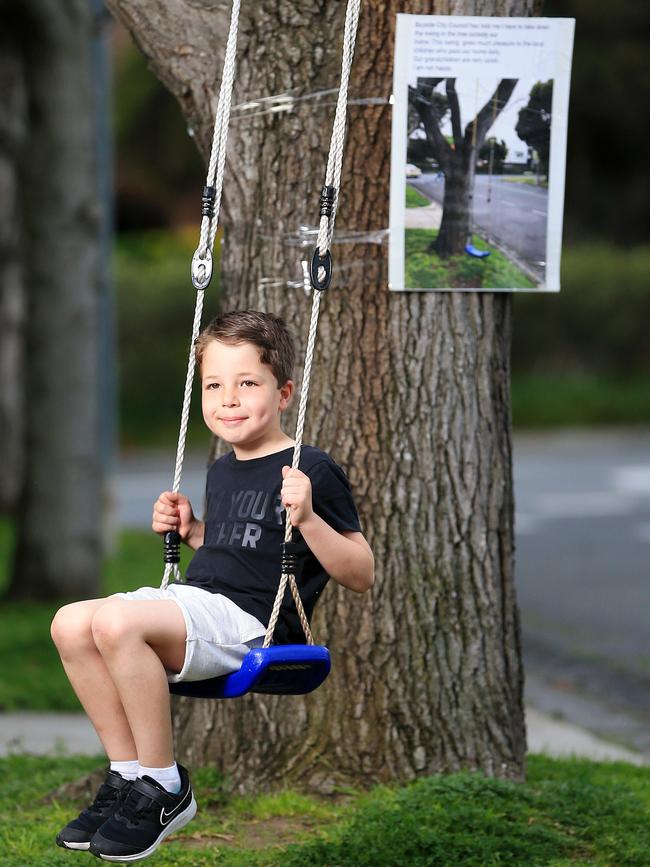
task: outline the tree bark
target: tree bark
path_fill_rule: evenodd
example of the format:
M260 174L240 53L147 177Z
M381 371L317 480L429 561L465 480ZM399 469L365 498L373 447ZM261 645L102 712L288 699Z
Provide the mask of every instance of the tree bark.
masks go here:
M29 104L28 135L25 151L21 205L22 215L22 256L27 305L24 354L25 424L25 460L23 484L18 510L18 532L9 597L51 599L87 597L98 594L101 551L101 509L97 378L98 234L98 204L94 160L92 83L89 46L90 18L87 0L30 0L10 9L3 20L23 55Z
M349 126L333 255L335 280L323 301L306 439L331 452L349 474L364 529L376 558L376 584L370 593L358 597L331 581L313 619L316 638L331 648L334 669L325 685L308 697L246 696L236 701L175 700L175 731L180 758L190 763L213 763L227 773L236 792L253 792L288 785L327 793L342 785L408 780L420 775L470 768L497 776L523 779L525 750L520 633L514 586L509 371L511 304L509 295L486 293L390 293L387 288L386 249L375 239L388 224L389 135L395 12L531 15L533 0L404 3L364 2L350 89ZM318 225L318 190L323 181L335 99L318 95L338 85L344 2L303 5L289 0L268 0L243 6L234 105L280 93L301 97L290 111L236 110L231 127L226 175L222 288L225 307L266 309L287 317L301 347L305 344L310 305L300 288L301 225ZM178 4L161 0L109 0L109 6L131 30L154 70L176 94L206 156L212 127L216 84L214 57L204 49L223 40L229 4ZM348 233L369 233L367 240L354 242ZM284 428L294 430L295 406ZM382 101L359 104L353 100L373 97Z

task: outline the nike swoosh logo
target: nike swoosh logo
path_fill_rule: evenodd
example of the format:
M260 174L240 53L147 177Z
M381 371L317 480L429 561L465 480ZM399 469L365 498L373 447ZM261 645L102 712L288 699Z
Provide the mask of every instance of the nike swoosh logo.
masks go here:
M176 813L182 808L184 804L191 795L191 789L189 789L182 801L172 810L168 814L164 807L161 809L160 820L161 825L167 825L174 815Z

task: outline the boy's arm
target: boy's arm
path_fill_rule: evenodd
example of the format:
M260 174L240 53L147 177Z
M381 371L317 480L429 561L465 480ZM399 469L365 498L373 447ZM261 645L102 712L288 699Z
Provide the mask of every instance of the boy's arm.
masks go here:
M338 583L361 594L371 588L374 583L374 557L371 549L362 533L354 531L337 532L319 516L312 512L308 519L300 523L299 529L307 545L329 575Z
M205 523L197 519L196 518L188 535L182 541L195 551L203 545L205 533Z

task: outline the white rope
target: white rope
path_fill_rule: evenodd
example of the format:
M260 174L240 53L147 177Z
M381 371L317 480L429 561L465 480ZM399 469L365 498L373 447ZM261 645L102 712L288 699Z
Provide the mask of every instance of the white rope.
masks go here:
M214 128L211 152L205 186L214 188L214 204L210 214L204 214L201 221L200 240L192 261L192 278L196 289L206 289L212 273L212 253L218 226L222 193L228 132L230 119L232 92L234 79L240 0L233 0L230 24ZM205 271L198 272L202 264Z
M318 248L321 258L329 249L333 234L343 157L347 115L347 99L350 71L352 65L361 0L348 0L343 45L341 80L327 166L325 184L335 188L334 206L330 217L321 217L318 238ZM295 439L292 469L298 468L302 443L319 311L321 291L316 289L313 293L311 317ZM283 572L262 647L269 648L278 618L287 583L290 587L308 644L312 646L314 642L299 594L294 574ZM291 510L289 506L286 510L285 543L291 542L292 530L290 515Z
M197 291L193 325L189 353L172 490L177 493L180 489L195 367L194 345L200 331L205 289L209 283L212 267L211 261L215 235L217 231L223 183L226 149L235 66L240 0L233 0L230 24L214 129L211 153L205 185L216 189L212 216L202 216L199 245L193 257L192 279ZM178 564L166 563L161 584L163 591L167 588L170 578L177 581L182 580ZM205 278L202 286L197 284L194 263L198 260L203 263Z

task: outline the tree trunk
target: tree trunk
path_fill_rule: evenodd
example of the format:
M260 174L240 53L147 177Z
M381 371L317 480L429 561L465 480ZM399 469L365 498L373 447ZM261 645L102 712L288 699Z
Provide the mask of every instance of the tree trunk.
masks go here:
M471 228L473 191L475 173L476 151L470 146L469 153L463 152L452 163L449 172L445 174L445 187L443 203L443 213L439 232L431 248L442 258L461 253L468 241Z
M348 472L377 565L373 591L359 597L331 582L314 617L315 636L332 650L333 671L325 685L308 697L247 696L236 701L175 700L175 731L180 758L190 763L214 763L228 775L236 792L252 792L287 785L329 793L338 785L362 785L466 768L515 779L523 778L525 748L519 620L514 588L509 375L511 304L509 295L485 293L390 293L387 288L386 250L373 236L362 242L341 241L333 247L335 281L323 300L306 438L330 452ZM310 306L300 287L300 226L318 224L318 188L322 185L333 115L333 98L317 95L338 85L344 2L309 5L283 0L244 5L233 105L279 93L304 97L289 111L237 110L230 130L224 216L223 296L229 309L251 306L284 315L304 347ZM385 98L382 103L351 104L337 228L339 238L351 232L376 233L388 226L389 129L395 11L530 15L534 0L407 4L364 2L349 98ZM206 46L222 43L228 6L214 11L188 4L179 19L176 4L162 0L109 0L109 5L132 31L155 71L178 97L205 155L211 135L216 66ZM284 429L293 431L295 408Z
M30 112L22 195L23 231L23 270L27 300L24 373L26 446L24 479L18 512L18 535L9 597L13 598L85 598L98 594L101 547L99 433L97 387L98 204L94 163L92 82L89 51L90 19L87 0L29 0L12 9L3 20L23 53Z
M0 32L0 80L3 84L4 97L0 102L0 452L2 456L3 471L0 480L0 512L11 512L15 508L22 482L23 452L23 390L21 386L24 363L22 352L25 302L20 260L20 222L19 195L23 152L27 133L27 96L25 82L24 60L19 49L8 37L5 29Z

